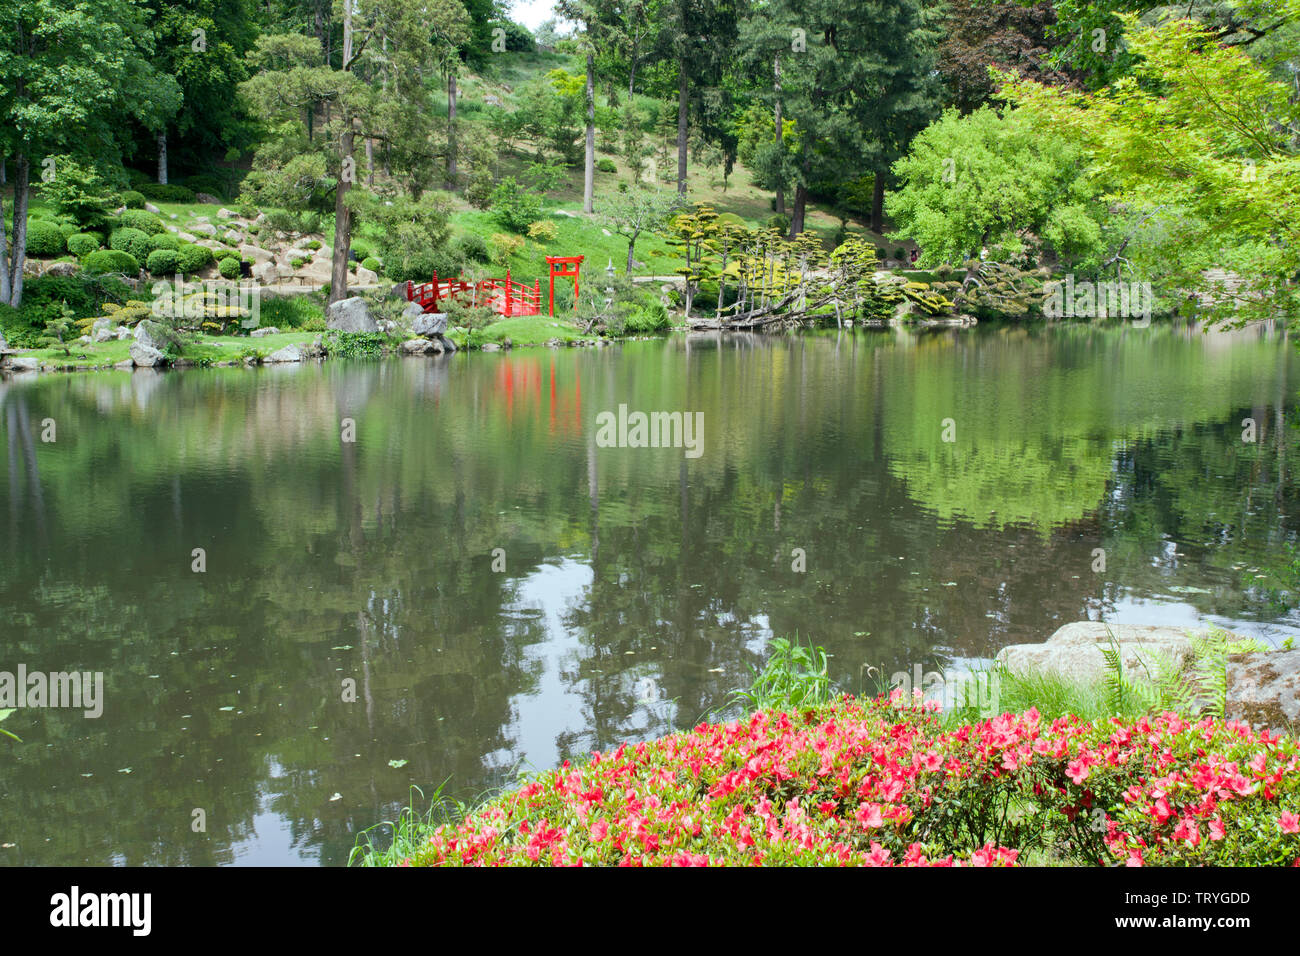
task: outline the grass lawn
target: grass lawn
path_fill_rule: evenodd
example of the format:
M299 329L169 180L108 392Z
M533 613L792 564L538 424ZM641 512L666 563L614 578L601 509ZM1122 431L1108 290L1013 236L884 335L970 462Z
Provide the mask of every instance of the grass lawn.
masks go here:
M311 342L322 333L298 331L280 333L259 338L200 335L195 343L185 348L184 358L198 364L234 361L240 361L245 355L256 354L265 355L291 344L303 344ZM28 351L22 354L39 358L43 364L49 364L59 368L68 368L80 366L109 367L130 359L129 351L132 339L87 345L77 344L66 355L62 349L44 349Z

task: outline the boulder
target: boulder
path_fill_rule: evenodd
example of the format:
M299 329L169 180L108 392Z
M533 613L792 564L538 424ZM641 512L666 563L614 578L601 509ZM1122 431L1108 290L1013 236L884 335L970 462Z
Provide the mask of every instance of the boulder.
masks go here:
M190 226L190 232L210 237L214 237L217 233L216 227L210 223L200 222Z
M129 370L134 368L134 361L130 359L126 359L113 365L113 368L119 370Z
M146 348L159 350L161 343L161 332L153 321L144 318L136 326L133 333L133 337L136 343Z
M79 263L67 262L54 262L45 270L44 275L54 277L70 277L75 275L82 270Z
M12 356L4 363L3 367L11 371L17 372L28 371L38 371L40 367L39 359L29 356Z
M486 352L495 352L501 350L501 345L493 342L483 343L481 347L481 351Z
M1225 718L1249 722L1256 730L1264 727L1294 735L1300 728L1300 649L1285 651L1231 654L1227 657Z
M198 243L198 236L197 236L190 232L182 230L177 230L176 235L178 239L185 242L194 243Z
M444 335L438 335L436 341L441 343L444 353L452 353L457 351L457 347L453 341Z
M272 327L263 327L254 329L250 333L250 337L258 338L268 336L268 335L279 334L280 330L276 327L270 326Z
M356 273L356 280L359 285L377 285L379 281L378 275L374 271L362 267L358 267Z
M262 284L267 285L273 285L279 282L281 276L279 268L272 262L261 262L252 266L251 273L253 278Z
M243 244L238 247L239 254L242 259L256 264L272 262L274 258L274 254L263 248L249 244Z
M134 367L155 367L165 362L165 357L161 351L154 347L136 341L130 347L130 354Z
M297 345L290 344L268 355L263 361L268 364L294 363L303 361L303 356Z
M351 297L330 304L326 309L327 319L327 328L349 333L368 332L378 332L378 326L373 318L365 301L359 297Z
M242 233L235 229L228 229L222 234L222 238L228 242L233 243L237 245L241 243L244 238Z
M219 198L207 193L201 192L197 192L195 195L195 199L198 203L220 205L222 201Z
M8 346L2 330L0 330L0 353L7 351Z
M407 305L403 311L402 318L403 323L409 327L413 325L423 314L423 309L418 303L412 302Z
M1118 644L1125 672L1142 671L1144 666L1155 673L1158 655L1167 656L1181 666L1193 655L1188 628L1163 626L1107 624L1103 622L1084 621L1063 625L1045 643L1010 645L999 651L996 660L1012 673L1056 673L1065 678L1086 682L1103 679L1108 672L1102 651L1110 647L1110 636ZM1209 628L1197 628L1192 631L1199 636L1208 632Z
M426 339L420 338L414 338L403 342L401 346L402 351L406 354L427 354L435 350L432 342Z
M118 326L115 331L116 339L121 341L132 337L133 331L129 326Z
M93 326L91 337L93 342L98 343L116 340L119 338L118 327L114 326L111 319L105 317L96 320Z
M399 282L390 287L387 293L387 297L402 300L407 300L407 282Z
M425 313L421 313L412 317L412 330L414 334L425 337L442 336L446 332L448 321L448 313Z
M228 219L235 218L236 213L222 206L217 213L217 217L221 219Z
M144 210L153 214L158 215L162 212L160 208L152 203L146 202L144 205Z

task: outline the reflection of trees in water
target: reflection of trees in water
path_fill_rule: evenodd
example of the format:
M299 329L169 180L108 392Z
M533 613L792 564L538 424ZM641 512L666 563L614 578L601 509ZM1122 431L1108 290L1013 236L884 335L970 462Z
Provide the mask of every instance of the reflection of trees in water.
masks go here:
M511 701L539 693L538 647L552 638L540 616L501 613L517 604L518 583L559 555L591 565L589 590L561 619L582 647L560 663L566 693L580 697L588 726L555 742L568 755L689 725L744 681L767 633L799 634L828 646L836 678L852 689L872 690L861 668L938 670L953 656L989 656L1005 643L1046 638L1052 628L1118 600L1125 588L1160 591L1174 578L1148 561L1164 535L1215 544L1188 551L1194 575L1223 578L1214 594L1189 597L1206 613L1244 608L1231 567L1294 537L1294 442L1273 414L1258 447L1241 448L1239 418L1285 394L1274 348L1246 345L1206 358L1195 344L1106 334L1057 338L1016 332L893 344L890 336L759 340L742 349L654 344L580 355L563 353L509 377L500 362L336 364L273 379L241 371L150 377L145 396L118 381L66 378L2 391L11 541L0 577L0 607L28 664L99 666L108 673L111 706L95 727L54 711L19 731L55 747L29 746L6 781L16 832L34 862L106 860L122 846L132 863L227 860L268 800L297 843L340 861L356 829L395 813L412 781L469 796L499 782L518 744ZM642 409L706 411L705 456L688 462L675 450L595 449L589 418L621 402ZM58 447L23 438L22 414L30 432L47 413L59 423ZM958 418L957 448L939 447L939 420ZM189 810L208 810L208 836L189 834ZM208 549L208 574L189 572L191 547ZM38 518L46 522L47 557L30 546ZM341 418L357 419L357 444L340 443ZM1108 574L1092 574L1092 548L1108 549ZM359 702L342 703L342 678L357 678ZM508 573L489 571L495 547L507 550ZM794 547L807 551L807 574L790 570ZM666 704L644 704L649 680ZM571 428L581 395L587 418ZM1150 390L1177 394L1176 408Z

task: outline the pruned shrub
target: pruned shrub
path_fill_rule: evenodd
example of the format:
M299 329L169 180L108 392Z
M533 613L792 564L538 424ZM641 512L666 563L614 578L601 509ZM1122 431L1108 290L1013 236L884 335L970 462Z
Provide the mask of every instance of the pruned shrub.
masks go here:
M101 248L102 242L100 235L90 233L77 233L67 238L66 243L68 251L79 258L83 258L87 255Z
M118 222L121 227L126 227L138 230L148 235L154 235L165 231L165 225L158 216L145 210L127 209L118 218Z
M128 209L143 209L146 201L144 194L134 190L126 190L121 195L122 203Z
M110 235L109 244L110 249L128 253L138 260L144 260L150 252L149 237L146 233L132 227L122 227L114 230Z
M200 271L211 265L214 261L214 253L206 247L190 243L182 243L178 251L178 264L180 271L184 274L192 274Z
M26 250L29 256L41 258L52 258L62 255L67 249L64 236L56 223L40 219L29 219L27 223Z
M83 269L90 274L110 273L122 273L129 276L136 276L140 269L138 260L128 252L114 249L91 252L82 261Z
M239 277L241 269L241 264L239 259L232 257L221 258L218 264L218 271L223 278L230 279L235 279Z
M179 258L178 251L164 248L155 250L149 253L146 262L146 268L152 275L159 276L170 275L178 272Z

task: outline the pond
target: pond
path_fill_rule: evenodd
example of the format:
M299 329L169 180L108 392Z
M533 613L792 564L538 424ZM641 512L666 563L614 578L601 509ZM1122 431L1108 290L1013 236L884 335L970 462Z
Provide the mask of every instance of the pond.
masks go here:
M0 670L103 672L102 716L67 708L21 709L4 724L24 741L0 748L0 864L342 864L359 830L394 815L414 786L470 799L529 770L693 725L749 680L770 636L797 635L826 646L840 687L874 693L874 674L972 665L1010 643L1045 640L1061 623L1088 618L1124 623L1218 622L1277 644L1300 630L1281 583L1300 522L1295 345L1262 330L1209 335L1187 328L985 328L920 335L885 332L631 342L611 347L266 368L27 377L0 381L0 527ZM623 413L698 412L697 447L611 447L597 417Z

